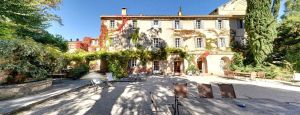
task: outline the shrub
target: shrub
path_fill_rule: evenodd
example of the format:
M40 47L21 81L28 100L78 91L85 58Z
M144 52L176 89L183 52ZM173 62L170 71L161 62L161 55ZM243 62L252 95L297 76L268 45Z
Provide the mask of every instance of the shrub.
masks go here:
M232 70L236 70L242 67L244 67L243 60L244 62L244 58L242 54L240 53L234 53L232 60L229 66L230 69Z
M186 68L186 73L190 71L191 72L194 74L198 71L198 68L194 65L189 65L187 69Z
M79 65L75 67L70 70L67 76L70 78L74 79L78 79L82 77L84 75L89 72L89 65L85 64L81 63L83 64L77 64Z
M0 40L0 54L2 57L3 61L0 66L0 70L5 72L8 76L8 84L20 83L24 82L27 78L32 78L36 80L40 80L44 79L50 74L57 70L58 71L64 67L62 55L60 51L53 48L49 46L45 46L39 43L34 42L34 41L29 39L25 40L19 39L16 39L12 40Z

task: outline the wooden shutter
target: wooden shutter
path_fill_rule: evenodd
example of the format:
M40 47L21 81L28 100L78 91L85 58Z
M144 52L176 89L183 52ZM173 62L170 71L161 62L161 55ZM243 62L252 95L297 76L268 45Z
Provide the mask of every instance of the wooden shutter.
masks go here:
M154 26L154 20L152 20L151 24L151 28L155 27Z
M172 25L172 29L175 29L175 21L177 20L173 20Z
M184 42L183 38L180 38L179 45L180 47L184 47Z
M199 38L194 38L194 47L197 48L198 48L198 44L197 39Z
M161 22L162 21L158 20L158 25L160 29L161 27Z
M204 29L204 21L202 20L200 21L200 25L201 27L199 28Z
M195 20L193 21L194 29L197 29L197 20Z
M179 21L179 29L183 29L183 25L181 21Z
M220 29L225 28L223 29L228 28L224 26L227 26L225 22L225 20L222 20L221 22L222 28Z
M218 26L218 20L216 20L215 23L215 28L218 29L219 29Z

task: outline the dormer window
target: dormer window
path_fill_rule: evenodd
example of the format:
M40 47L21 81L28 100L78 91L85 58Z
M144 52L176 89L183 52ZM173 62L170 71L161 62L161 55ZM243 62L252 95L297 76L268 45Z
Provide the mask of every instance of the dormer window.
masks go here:
M115 28L115 20L110 20L110 28Z

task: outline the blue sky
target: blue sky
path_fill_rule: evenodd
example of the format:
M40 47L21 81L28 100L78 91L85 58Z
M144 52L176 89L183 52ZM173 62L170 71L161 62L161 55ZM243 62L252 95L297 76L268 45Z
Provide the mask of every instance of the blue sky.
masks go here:
M180 5L182 7L184 15L190 15L207 14L219 6L229 1L230 0L63 0L63 2L58 10L54 11L54 13L61 17L64 25L62 26L55 22L53 22L51 27L47 29L50 33L62 35L66 40L73 39L73 40L77 38L81 39L86 36L94 37L98 37L100 33L100 15L121 15L121 8L126 7L128 14L134 14L157 15L176 15Z

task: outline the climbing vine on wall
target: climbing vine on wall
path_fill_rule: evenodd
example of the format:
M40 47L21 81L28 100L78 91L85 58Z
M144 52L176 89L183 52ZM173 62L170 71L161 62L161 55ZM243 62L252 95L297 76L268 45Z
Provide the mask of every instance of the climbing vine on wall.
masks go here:
M180 37L184 39L185 40L195 37L206 37L204 36L206 35L201 32L193 30L174 30L174 32L173 36Z

